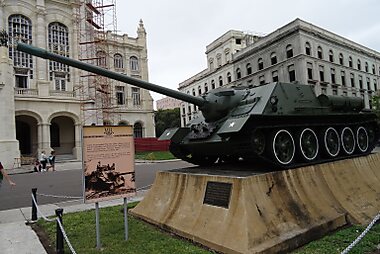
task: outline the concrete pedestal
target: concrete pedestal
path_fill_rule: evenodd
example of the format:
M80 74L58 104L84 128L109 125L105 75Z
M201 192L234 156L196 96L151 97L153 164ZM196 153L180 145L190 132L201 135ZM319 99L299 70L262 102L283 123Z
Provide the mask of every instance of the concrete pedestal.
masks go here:
M224 173L214 172L192 172L192 169L157 173L153 187L138 206L131 211L132 214L165 229L219 251L226 253L274 253L292 250L348 223L367 223L380 211L380 153L364 157L277 172L258 174L247 172L221 171Z

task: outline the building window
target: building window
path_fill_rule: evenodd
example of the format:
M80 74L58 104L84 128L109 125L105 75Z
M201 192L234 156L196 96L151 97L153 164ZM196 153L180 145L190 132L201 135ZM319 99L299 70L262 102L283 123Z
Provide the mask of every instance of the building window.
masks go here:
M213 58L210 58L209 61L209 67L211 71L214 70L214 62Z
M369 71L368 62L365 62L365 72L368 72Z
M137 57L135 56L131 56L129 60L130 62L130 70L133 71L139 71L139 61Z
M141 104L140 89L141 88L138 88L132 87L132 101L134 106L139 106Z
M322 94L327 94L327 90L326 86L322 86L321 89Z
M48 27L48 45L49 51L69 58L69 49L68 32L68 28L64 25L60 23L56 22L54 23L50 23ZM61 63L49 60L49 77L52 82L54 78L56 90L60 90L65 91L66 87L66 80L69 81L69 67Z
M264 67L262 58L259 58L258 61L258 70L262 70Z
M253 74L252 73L252 68L250 63L249 62L246 66L246 71L247 75Z
M232 81L231 73L229 71L227 74L227 83L231 83Z
M359 58L357 61L357 69L360 70L361 70L361 62Z
M213 79L211 82L211 88L214 89L215 89L215 81Z
M219 76L219 86L223 86L223 80L222 76Z
M308 43L307 41L305 45L305 49L306 55L312 56L311 55L311 49L309 41Z
M329 53L329 60L330 62L334 62L334 55L332 50L330 50Z
M343 87L347 86L346 85L345 72L343 71L341 71L341 82Z
M55 80L55 90L60 91L65 91L66 89L66 82L65 78L56 77Z
M13 64L15 68L16 85L23 86L27 86L27 77L29 76L30 79L33 79L33 62L32 55L16 50L17 42L21 41L28 44L32 44L32 23L30 19L25 16L18 14L9 16L8 20L9 50L9 58L13 59Z
M237 79L241 79L241 72L239 67L237 70L236 68L236 75Z
M317 50L317 54L319 59L323 59L323 52L321 47L319 46Z
M124 86L117 86L115 87L116 89L116 94L117 104L120 105L124 105L125 103L125 93L124 88L125 90Z
M367 90L370 91L371 90L370 85L370 78L367 78Z
M123 63L123 58L121 54L115 54L114 57L114 66L116 69L120 69L124 68Z
M355 78L353 73L351 73L350 76L350 83L351 87L353 87L354 89L355 85Z
M277 63L277 57L275 53L274 52L270 54L272 55L270 56L271 60L271 64L273 65Z
M289 65L288 68L289 80L290 82L294 82L296 80L296 76L295 72L294 65Z
M205 82L204 87L205 93L209 92L208 91L208 84L206 83Z
M134 138L141 138L143 137L142 132L143 134L142 129L142 124L138 122L136 123L135 123L133 128L134 132Z
M338 93L337 86L333 86L332 89L332 94L334 95L338 95Z
M225 49L224 54L225 52L225 61L228 62L230 61L230 49L226 48L228 49Z
M313 64L308 62L307 65L307 72L308 78L309 80L313 80Z
M375 79L373 80L374 84L374 91L376 92L378 90L377 85L377 80Z
M96 54L96 64L97 66L105 68L107 63L106 60L106 53L103 51L98 51Z
M320 81L323 82L325 81L324 76L324 66L319 66Z
M259 77L259 83L261 84L265 84L265 79L263 75Z
M272 78L273 82L278 82L278 72L277 71L273 71L272 74Z
M344 65L344 60L343 55L341 52L339 55L339 61L340 65Z
M201 95L202 93L202 91L201 86L198 86L198 95Z
M359 88L362 89L363 89L363 83L362 76L360 75L358 76L359 84Z
M349 67L352 68L353 68L353 61L351 55L349 58Z
M216 59L217 59L217 63L218 67L222 66L222 59L221 54L217 54Z
M332 84L336 84L335 69L332 68L330 71L331 71L331 82Z
M195 88L193 88L192 91L192 95L195 96L196 96Z
M375 65L373 63L372 68L372 74L375 74Z
M288 44L290 45L287 45L286 50L286 54L287 58L293 57L293 50L292 45Z

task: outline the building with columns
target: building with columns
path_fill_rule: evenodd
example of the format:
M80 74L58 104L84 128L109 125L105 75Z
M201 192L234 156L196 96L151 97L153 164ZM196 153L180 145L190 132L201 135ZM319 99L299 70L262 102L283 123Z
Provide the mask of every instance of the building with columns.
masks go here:
M104 30L99 22L97 7L92 5L93 1L65 0L21 0L17 1L0 0L0 30L4 29L9 34L9 42L0 46L0 159L7 168L12 167L20 157L35 157L43 150L47 153L54 149L59 158L81 159L82 150L81 143L81 129L83 125L134 125L136 137L155 137L154 127L153 100L148 91L126 84L105 79L62 64L31 56L16 50L15 45L20 41L72 58L77 59L148 81L148 73L146 33L142 20L138 25L136 37L131 37L126 34L120 35Z
M222 86L258 85L273 82L297 82L313 86L316 94L327 94L362 97L364 99L366 108L371 108L371 97L379 92L380 68L380 53L336 34L299 19L297 19L265 36L255 36L238 31L229 31L207 46L206 53L208 67L178 85L180 91L197 96L209 90ZM196 115L197 108L189 103L181 102L181 123L183 127Z
M179 108L181 103L181 101L177 99L170 97L165 97L156 101L156 109L159 110L172 109Z

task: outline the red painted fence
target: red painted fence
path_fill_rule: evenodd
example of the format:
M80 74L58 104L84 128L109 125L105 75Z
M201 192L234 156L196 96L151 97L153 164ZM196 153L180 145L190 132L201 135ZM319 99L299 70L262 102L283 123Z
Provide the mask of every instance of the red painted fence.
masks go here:
M158 138L136 138L134 139L135 145L135 150L136 152L149 151L167 151L169 150L170 140L158 140Z

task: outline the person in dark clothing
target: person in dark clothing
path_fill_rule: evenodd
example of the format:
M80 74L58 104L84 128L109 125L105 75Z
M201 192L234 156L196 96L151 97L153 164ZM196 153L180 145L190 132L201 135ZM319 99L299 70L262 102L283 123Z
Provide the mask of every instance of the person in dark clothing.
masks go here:
M47 169L48 171L51 167L54 172L55 170L55 151L53 150L52 149L51 154L48 158L48 160L50 165L48 167L47 165Z

